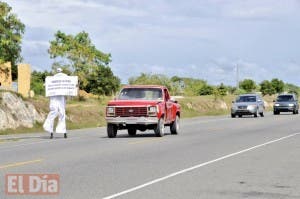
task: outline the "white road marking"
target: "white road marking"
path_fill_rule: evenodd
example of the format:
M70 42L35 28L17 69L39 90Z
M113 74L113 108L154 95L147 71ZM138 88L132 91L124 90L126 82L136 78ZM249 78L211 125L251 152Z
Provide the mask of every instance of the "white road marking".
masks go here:
M22 162L13 163L1 166L0 165L0 169L5 169L14 167L26 165L30 164L39 163L43 161L43 159L38 159L34 160Z
M222 160L230 158L234 156L240 155L240 154L248 152L274 143L277 142L299 135L300 135L300 133L297 133L293 134L283 137L258 145L252 147L233 153L229 154L219 158L203 163L184 169L170 174L166 176L153 180L143 184L129 189L103 198L104 199L111 199L133 192L151 185L168 179L187 172L197 169L201 167L215 163Z

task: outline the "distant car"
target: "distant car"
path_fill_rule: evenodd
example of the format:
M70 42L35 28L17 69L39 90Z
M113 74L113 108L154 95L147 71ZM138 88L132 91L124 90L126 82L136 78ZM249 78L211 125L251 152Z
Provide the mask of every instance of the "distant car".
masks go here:
M292 112L293 114L297 114L300 112L298 111L299 107L298 100L296 95L294 94L282 94L277 97L277 98L274 102L273 111L274 115L277 115L281 113L279 112Z
M264 102L260 96L256 94L245 94L243 95L239 95L236 99L236 100L232 102L231 113L231 117L233 118L237 117L235 116L241 117L244 115L254 115L254 117L257 117L259 115L262 117L264 117L264 108L265 110Z

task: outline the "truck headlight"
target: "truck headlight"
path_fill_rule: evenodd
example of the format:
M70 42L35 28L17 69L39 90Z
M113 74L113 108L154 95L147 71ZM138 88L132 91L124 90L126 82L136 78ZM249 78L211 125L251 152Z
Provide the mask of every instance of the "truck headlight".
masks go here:
M276 106L276 107L280 105L276 103L276 104L273 105Z
M289 104L290 107L293 107L295 105L293 104Z
M156 114L158 110L159 109L155 106L149 106L148 109L148 115L155 116L156 116Z
M108 117L109 116L114 116L115 112L115 108L113 107L107 107L106 112Z

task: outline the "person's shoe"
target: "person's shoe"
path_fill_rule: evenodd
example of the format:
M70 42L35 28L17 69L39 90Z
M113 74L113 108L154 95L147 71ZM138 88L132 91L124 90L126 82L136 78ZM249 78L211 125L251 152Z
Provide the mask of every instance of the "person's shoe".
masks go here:
M50 134L50 139L53 139L53 133Z
M64 138L67 138L67 133L64 133Z

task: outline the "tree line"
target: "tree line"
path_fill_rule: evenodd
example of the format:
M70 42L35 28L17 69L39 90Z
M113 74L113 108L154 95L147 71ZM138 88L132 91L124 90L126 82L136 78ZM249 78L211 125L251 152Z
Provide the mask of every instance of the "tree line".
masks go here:
M277 78L273 78L272 80L265 80L260 83L256 83L253 79L245 79L239 82L239 87L229 86L222 83L219 85L212 85L207 83L207 81L199 79L183 77L174 76L170 78L164 75L156 74L149 74L143 73L136 77L131 77L129 80L129 84L153 84L164 85L168 87L172 95L179 95L196 96L207 95L224 96L228 94L241 94L259 92L263 95L271 95L284 92L299 94L300 88L297 86L289 83L285 83L281 80Z

